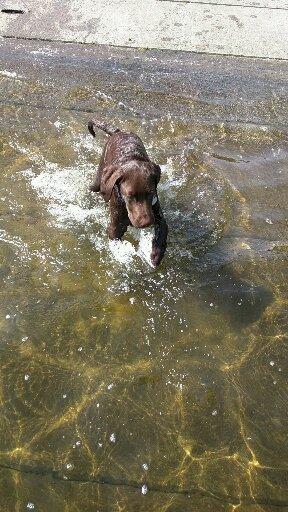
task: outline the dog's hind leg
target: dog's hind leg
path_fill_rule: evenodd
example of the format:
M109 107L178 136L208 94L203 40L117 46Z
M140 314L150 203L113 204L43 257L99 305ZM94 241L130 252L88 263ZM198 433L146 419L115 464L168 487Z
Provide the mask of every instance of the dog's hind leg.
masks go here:
M89 187L90 191L95 192L99 192L100 190L100 185L101 177L98 169L94 178L92 182Z
M102 174L102 170L104 166L105 155L106 153L106 149L107 143L103 150L99 164L95 175L89 188L91 192L92 191L95 192L100 192L100 186Z

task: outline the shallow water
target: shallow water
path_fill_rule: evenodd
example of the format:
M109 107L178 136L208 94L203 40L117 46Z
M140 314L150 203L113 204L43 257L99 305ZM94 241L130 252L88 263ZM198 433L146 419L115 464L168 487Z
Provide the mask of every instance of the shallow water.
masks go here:
M194 118L194 109L179 117L179 104L153 116L149 109L156 91L142 84L127 104L118 106L124 94L87 87L86 94L98 99L97 110L124 129L136 131L142 137L152 158L161 165L162 173L159 195L170 228L167 255L156 271L149 264L152 231L130 230L123 243L109 242L105 233L108 217L104 201L87 190L106 138L101 132L94 142L84 128L88 114L12 104L3 107L5 122L1 137L5 170L1 174L1 329L0 510L73 511L203 511L271 511L288 506L287 475L287 360L284 343L287 332L287 185L288 147L283 127L244 123L229 125L217 120L210 124ZM20 86L30 95L49 82L28 80ZM81 102L84 92L70 86L69 97ZM2 75L8 90L16 76ZM44 51L29 48L35 60ZM126 66L118 64L118 74L123 74Z

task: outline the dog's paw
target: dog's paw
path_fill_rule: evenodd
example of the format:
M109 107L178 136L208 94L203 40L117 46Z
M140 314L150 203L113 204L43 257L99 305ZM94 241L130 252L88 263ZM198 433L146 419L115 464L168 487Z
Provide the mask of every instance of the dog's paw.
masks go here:
M89 191L92 192L99 192L100 190L100 186L96 185L92 183L89 187Z
M152 248L151 257L151 262L153 266L154 267L156 268L160 263L164 255L165 250L164 252L160 247L157 246L155 246Z

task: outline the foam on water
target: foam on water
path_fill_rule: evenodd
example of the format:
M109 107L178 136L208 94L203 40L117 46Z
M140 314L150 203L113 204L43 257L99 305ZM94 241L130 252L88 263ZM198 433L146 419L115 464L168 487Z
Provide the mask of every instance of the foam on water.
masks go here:
M17 250L17 254L22 256L26 255L27 257L28 248L27 244L26 244L22 241L20 237L16 236L12 236L7 233L4 229L0 229L0 240L3 242L12 246Z
M38 191L40 196L55 200L61 204L65 205L65 203L75 203L82 199L87 185L86 169L74 168L60 169L58 165L46 162L46 169L39 175L32 179L31 185Z
M150 257L152 249L153 232L150 230L141 230L138 234L135 229L131 228L130 232L137 245L136 247L130 242L126 240L120 241L109 241L109 249L112 256L116 261L125 265L131 265L136 257L140 258L143 262L147 264L153 268Z
M109 219L109 213L100 195L90 195L89 188L91 177L95 171L95 166L88 162L83 160L83 153L78 167L63 168L46 160L40 155L30 154L26 148L20 148L17 144L17 149L28 156L43 169L38 175L33 167L23 172L24 176L29 180L32 187L37 193L39 197L45 200L47 210L51 216L51 223L54 227L69 229L80 229L83 233L100 253L104 252L104 256L110 256L111 260L121 265L126 269L134 267L136 261L140 259L151 266L150 255L152 247L153 234L146 231L131 230L130 234L135 242L136 247L129 240L117 241L109 241L106 232ZM74 146L87 146L87 137L75 137Z
M94 167L90 164L79 165L77 168L72 167L64 169L59 168L57 165L46 162L46 169L36 176L32 178L31 183L32 187L38 192L39 196L48 200L47 208L53 219L53 224L61 227L65 227L77 224L84 226L89 222L96 222L101 226L106 228L107 224L105 208L101 200L97 206L90 207L88 197L89 176L93 173Z
M36 259L41 262L41 264L43 271L47 270L48 268L53 267L53 272L58 271L63 267L63 262L61 259L61 250L59 250L58 257L53 256L50 249L44 248L40 250L32 250L26 242L22 240L20 236L13 236L6 232L5 230L1 229L0 232L0 241L4 243L13 247L15 256L20 260L23 265L28 264L33 260Z
M52 56L58 53L59 51L59 50L55 48L51 49L53 48L42 47L44 48L39 48L39 50L32 50L31 49L30 54L39 55L48 55Z
M98 251L105 249L109 251L110 255L116 262L127 266L131 266L135 258L139 257L151 266L150 255L152 247L152 233L142 232L138 235L137 230L131 230L132 237L140 243L138 249L130 242L126 240L120 241L108 241L106 231L108 220L108 213L103 201L100 196L97 196L97 205L92 207L88 195L89 178L95 169L92 165L85 164L76 168L71 168L61 169L55 164L46 161L46 169L37 175L31 170L25 172L25 175L31 178L31 185L37 192L39 196L47 200L47 208L52 217L52 225L59 227L80 227L89 235L89 239ZM90 234L92 225L97 225L97 233Z
M5 70L1 70L0 73L1 76L4 76L10 78L14 78L19 79L24 78L20 75L17 75L17 73L13 71L14 72L12 72Z
M94 154L98 154L100 159L100 156L103 148L95 142L95 140L90 134L88 135L74 135L71 144L76 152L78 153L78 157L81 161L86 162L85 157L83 153L83 150L93 151ZM58 123L58 128L62 127L65 131L65 125L61 124L61 122L59 126L59 120ZM94 169L95 171L95 166Z
M162 177L163 175L164 179L159 185L159 190L165 190L165 193L169 193L169 195L173 195L173 190L174 188L178 189L184 186L187 180L187 174L183 171L180 177L179 175L175 176L175 171L173 159L169 156L166 163L161 165Z
M141 231L140 236L138 250L138 255L146 262L153 268L150 257L152 248L153 232Z
M133 259L136 255L137 254L135 249L131 243L129 241L125 240L121 241L117 240L110 240L109 243L109 247L111 254L116 261L125 265L130 264L132 263Z

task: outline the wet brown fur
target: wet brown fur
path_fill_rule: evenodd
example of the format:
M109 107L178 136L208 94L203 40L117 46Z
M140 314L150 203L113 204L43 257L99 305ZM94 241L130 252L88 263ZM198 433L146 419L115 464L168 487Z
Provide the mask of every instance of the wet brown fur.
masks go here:
M93 119L88 124L89 131L95 138L95 127L100 128L108 134L109 138L103 150L98 169L90 188L94 192L100 192L110 207L110 221L108 229L108 235L110 239L121 239L130 224L141 229L154 224L155 232L152 244L151 262L154 266L158 266L164 255L166 249L168 228L162 212L157 193L157 185L160 179L161 171L160 167L149 159L143 143L136 134L124 132L109 126L103 122Z

